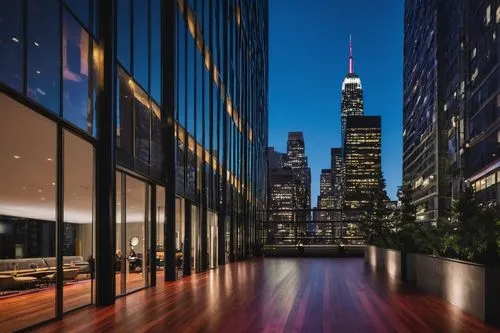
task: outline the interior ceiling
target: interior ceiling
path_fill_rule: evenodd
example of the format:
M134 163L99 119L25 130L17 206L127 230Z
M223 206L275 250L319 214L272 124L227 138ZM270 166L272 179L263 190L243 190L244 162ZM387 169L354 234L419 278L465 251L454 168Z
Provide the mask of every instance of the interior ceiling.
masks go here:
M56 183L57 154L56 149L56 125L51 121L22 105L4 94L0 95L0 215L4 215L44 220L55 221ZM64 132L64 222L79 223L91 223L93 219L93 149L92 145L73 134ZM135 222L144 221L145 184L141 182L130 182L127 206L127 222Z

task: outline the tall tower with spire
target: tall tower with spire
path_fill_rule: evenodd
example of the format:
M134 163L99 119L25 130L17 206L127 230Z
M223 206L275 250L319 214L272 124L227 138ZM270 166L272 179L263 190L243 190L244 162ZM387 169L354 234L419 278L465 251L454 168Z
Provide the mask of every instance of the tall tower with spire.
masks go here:
M364 112L363 92L360 78L354 71L354 62L353 53L352 38L350 35L349 52L349 61L348 72L343 81L342 86L341 114L342 126L342 136L341 141L343 146L346 132L346 119L350 116L361 116Z

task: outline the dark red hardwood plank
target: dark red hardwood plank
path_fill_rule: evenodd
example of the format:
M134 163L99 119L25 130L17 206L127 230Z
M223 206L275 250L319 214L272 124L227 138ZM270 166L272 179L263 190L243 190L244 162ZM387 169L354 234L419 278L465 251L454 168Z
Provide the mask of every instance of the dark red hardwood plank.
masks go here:
M500 332L483 324L454 306L434 296L421 292L411 285L401 283L367 267L361 258L266 258L231 264L209 272L188 276L177 282L161 283L157 287L137 292L117 300L115 306L103 307L89 307L66 316L63 320L38 328L40 332L175 332L378 332Z

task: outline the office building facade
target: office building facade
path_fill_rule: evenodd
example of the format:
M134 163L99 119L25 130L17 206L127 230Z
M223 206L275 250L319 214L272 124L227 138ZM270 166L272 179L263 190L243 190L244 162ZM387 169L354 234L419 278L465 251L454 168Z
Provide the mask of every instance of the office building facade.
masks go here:
M344 149L345 179L345 188L344 207L352 209L362 209L369 208L375 194L380 190L381 172L381 120L380 116L351 116L347 118L346 127L346 137Z
M292 169L296 183L295 195L296 199L296 208L302 210L311 210L311 171L308 165L308 160L305 151L305 144L304 137L302 132L288 132L287 150L288 160L287 165ZM303 223L307 223L310 219L309 213L304 212L304 213L297 217Z
M500 2L493 0L475 1L467 0L465 7L466 13L465 17L466 51L468 55L465 66L466 97L465 114L466 124L464 149L465 153L464 178L476 193L476 200L485 205L495 205L499 206L500 202L500 38Z
M338 209L342 208L343 198L343 176L344 172L343 167L343 161L342 148L331 148L331 169L332 174L331 179L332 180L333 204L334 208Z
M498 152L499 142L498 107L499 83L498 56L499 44L497 39L500 10L497 1L472 1L468 0L450 1L427 0L419 2L405 1L404 86L403 183L412 187L412 200L417 209L417 221L432 222L451 219L453 203L467 187L472 186L479 203L488 204L498 203Z
M19 308L2 306L4 299L0 298L0 322L9 322L12 330L27 327L90 304L111 305L116 297L197 271L203 271L231 261L255 256L257 244L256 220L266 206L267 86L267 2L195 0L191 1L131 0L109 1L15 0L0 6L0 150L1 154L0 205L0 259L1 291L12 297L20 296L38 306L28 317Z

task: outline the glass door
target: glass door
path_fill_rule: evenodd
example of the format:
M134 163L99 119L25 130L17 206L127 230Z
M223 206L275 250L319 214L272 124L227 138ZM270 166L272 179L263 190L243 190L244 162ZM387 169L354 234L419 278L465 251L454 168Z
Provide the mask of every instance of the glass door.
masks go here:
M201 255L200 250L201 250L200 241L200 223L199 207L192 204L191 209L191 267L192 271L201 271L201 265L200 259Z
M163 281L164 277L165 258L164 239L165 215L165 188L161 186L157 185L156 188L156 252L156 261L157 281Z
M208 255L209 269L217 267L218 255L218 247L217 249L218 241L217 213L210 211L207 211L208 216L207 221L207 237L208 251Z
M117 192L116 235L115 269L116 275L116 294L121 295L148 286L150 279L150 271L148 254L149 250L150 216L150 187L147 183L121 172L117 172L116 188Z

